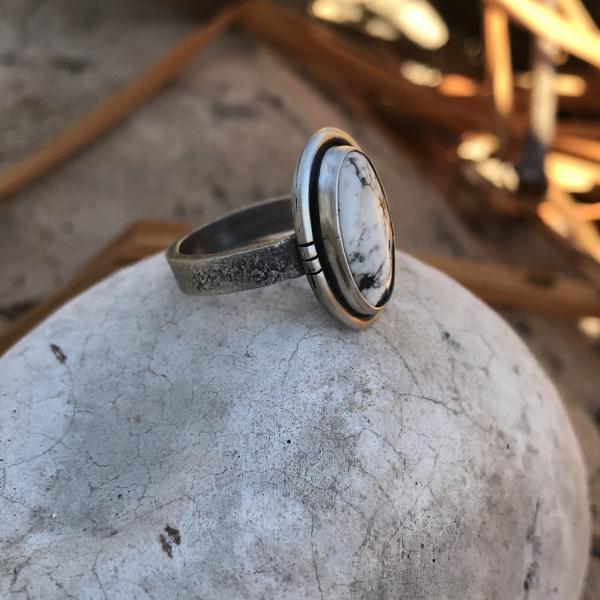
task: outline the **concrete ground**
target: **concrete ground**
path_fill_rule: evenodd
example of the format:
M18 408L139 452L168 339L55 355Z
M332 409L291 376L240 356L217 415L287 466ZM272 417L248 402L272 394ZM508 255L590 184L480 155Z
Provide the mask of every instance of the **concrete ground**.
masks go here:
M289 192L294 165L305 140L319 126L334 125L350 130L374 158L391 201L398 243L404 250L493 259L503 258L502 244L471 233L406 159L367 124L360 122L298 74L285 60L255 41L237 33L220 36L191 64L181 79L115 131L55 173L0 207L0 331L25 310L61 287L106 244L136 218L165 218L198 223L255 200ZM5 0L0 7L0 169L26 155L130 79L194 28L195 24L185 16L142 0L92 2ZM586 455L594 499L600 510L600 436L593 416L600 413L598 353L579 333L572 321L513 313L504 315L524 339L555 382L572 415ZM600 598L600 558L592 559L586 600Z

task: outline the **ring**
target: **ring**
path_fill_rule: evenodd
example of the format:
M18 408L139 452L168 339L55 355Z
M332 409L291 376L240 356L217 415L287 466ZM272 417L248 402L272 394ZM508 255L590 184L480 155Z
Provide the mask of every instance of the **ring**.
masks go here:
M324 128L315 133L305 146L295 171L291 196L261 202L232 213L194 231L173 243L165 254L179 286L186 294L205 295L231 293L255 288L306 275L315 294L323 306L336 318L346 325L363 329L377 318L391 297L394 285L395 241L386 196L372 163L359 146L347 133L335 128Z

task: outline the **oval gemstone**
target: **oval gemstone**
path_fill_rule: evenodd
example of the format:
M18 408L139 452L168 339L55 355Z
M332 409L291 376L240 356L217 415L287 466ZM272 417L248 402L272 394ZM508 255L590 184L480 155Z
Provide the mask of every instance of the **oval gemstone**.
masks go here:
M371 164L361 152L352 151L344 158L340 170L338 182L338 211L341 237L348 264L354 280L363 297L373 306L377 306L387 299L393 280L393 259L394 245L392 227L387 201L383 189Z

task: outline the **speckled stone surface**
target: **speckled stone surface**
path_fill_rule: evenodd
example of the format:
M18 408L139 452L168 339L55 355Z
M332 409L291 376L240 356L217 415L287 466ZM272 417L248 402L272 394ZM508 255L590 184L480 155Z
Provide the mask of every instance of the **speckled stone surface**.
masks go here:
M388 206L383 189L369 161L361 152L353 151L345 157L340 168L338 184L338 211L341 237L348 264L357 287L368 302L376 307L388 295L393 279L393 236L391 219Z
M154 257L115 275L65 306L0 359L0 545L0 598L227 598L346 599L399 598L578 599L587 563L589 520L584 468L580 452L557 392L519 339L496 314L443 275L399 253L396 274L398 289L377 324L361 333L341 328L321 309L304 279L230 296L197 298L181 295L162 256Z

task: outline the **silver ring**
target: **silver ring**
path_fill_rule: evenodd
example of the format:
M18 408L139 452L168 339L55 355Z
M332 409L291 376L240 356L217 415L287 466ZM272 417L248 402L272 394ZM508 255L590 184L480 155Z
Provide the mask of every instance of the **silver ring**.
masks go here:
M316 296L331 314L346 325L363 329L377 318L389 300L394 286L395 247L393 230L386 196L373 165L356 142L346 132L333 128L323 128L313 135L303 150L295 172L291 196L270 200L239 210L200 228L176 241L167 251L167 259L182 291L188 294L209 295L243 291L306 275Z

